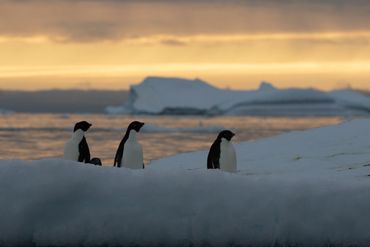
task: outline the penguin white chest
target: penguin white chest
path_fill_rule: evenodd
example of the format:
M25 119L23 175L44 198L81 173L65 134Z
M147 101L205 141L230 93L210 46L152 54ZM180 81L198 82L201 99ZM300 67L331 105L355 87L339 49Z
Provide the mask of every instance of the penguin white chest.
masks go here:
M236 154L234 147L230 142L224 139L222 139L220 146L220 169L224 171L231 172L236 172L237 169Z
M64 150L64 159L69 160L78 161L79 155L79 145L84 136L84 132L80 129L78 130L72 134L72 137L65 143Z
M134 169L143 169L143 151L142 147L136 140L136 132L132 133L130 133L130 135L124 146L124 148L122 160L122 166L127 168Z

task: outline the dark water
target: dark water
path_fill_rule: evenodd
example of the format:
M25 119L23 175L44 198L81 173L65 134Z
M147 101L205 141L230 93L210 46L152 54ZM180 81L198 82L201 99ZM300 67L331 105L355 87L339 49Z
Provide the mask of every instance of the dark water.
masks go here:
M179 153L202 149L208 149L220 129L225 128L231 129L237 133L234 143L267 137L294 130L300 130L339 123L343 119L336 117L308 117L300 118L228 116L208 118L204 117L152 116L119 116L80 114L63 115L53 114L12 114L0 116L0 159L37 159L51 157L62 157L64 142L69 139L75 122L85 120L91 122L93 126L86 135L93 156L101 157L105 165L111 165L118 145L124 133L126 126L133 120L140 120L147 124L146 128L138 137L140 142L143 146L145 163L147 164L152 160Z

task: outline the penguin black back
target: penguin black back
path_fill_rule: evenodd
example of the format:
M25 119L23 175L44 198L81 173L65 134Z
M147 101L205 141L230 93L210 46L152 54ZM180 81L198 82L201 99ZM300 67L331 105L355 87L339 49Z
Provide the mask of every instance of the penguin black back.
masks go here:
M130 131L132 130L134 130L138 133L144 124L143 122L135 121L134 121L130 123L123 138L120 143L118 149L117 149L114 161L114 166L121 167L122 158L123 156L124 146L129 137ZM144 165L143 166L144 168Z
M229 130L222 130L218 135L216 139L211 146L207 158L207 169L220 169L220 156L221 150L220 146L222 139L223 138L229 141L230 141L235 134Z
M78 162L90 163L90 151L85 137L83 137L83 138L79 144L79 153ZM85 121L81 121L81 122L76 123L74 127L74 132L80 129L85 132L93 125Z

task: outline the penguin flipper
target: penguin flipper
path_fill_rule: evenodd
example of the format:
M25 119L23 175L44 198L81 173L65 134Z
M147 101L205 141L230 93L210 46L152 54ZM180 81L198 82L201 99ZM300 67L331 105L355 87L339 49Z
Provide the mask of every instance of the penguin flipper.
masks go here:
M90 161L90 152L89 147L88 145L85 137L84 136L79 145L79 156L78 161L81 162L89 163Z
M207 169L213 169L213 167L211 155L211 151L210 151L207 158Z
M212 145L209 152L207 159L207 169L220 169L219 159L220 157L220 152L219 143L218 143L215 141Z
M124 149L124 144L122 140L121 143L119 145L118 149L117 149L114 161L114 167L121 167L121 163Z
M219 159L213 161L214 169L220 169L220 166Z
M209 159L207 162L207 169L220 169L219 159Z

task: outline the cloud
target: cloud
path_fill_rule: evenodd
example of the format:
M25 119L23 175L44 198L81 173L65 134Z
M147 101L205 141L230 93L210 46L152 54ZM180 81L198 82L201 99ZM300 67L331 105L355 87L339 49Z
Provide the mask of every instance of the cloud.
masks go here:
M224 4L245 5L249 6L254 5L259 5L274 4L278 5L285 4L293 5L298 4L311 4L330 5L334 7L337 6L369 5L369 0L354 0L350 1L346 0L2 0L2 2L6 2L31 3L38 3L42 2L47 3L57 2L72 3L80 2L89 3L102 3L106 4L115 3L154 3L179 4L183 3L216 4Z
M161 44L172 46L183 46L187 45L187 43L175 38L170 38L172 39L165 39L161 40Z
M304 32L369 30L370 26L370 2L363 0L347 1L341 0L220 0L105 0L6 0L0 2L0 15L3 19L0 23L0 36L35 36L40 35L52 37L57 41L72 42L114 41L137 36L166 35L235 34L243 33L248 34L261 33ZM185 43L172 39L161 41L166 45L184 45Z

